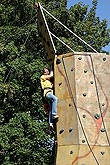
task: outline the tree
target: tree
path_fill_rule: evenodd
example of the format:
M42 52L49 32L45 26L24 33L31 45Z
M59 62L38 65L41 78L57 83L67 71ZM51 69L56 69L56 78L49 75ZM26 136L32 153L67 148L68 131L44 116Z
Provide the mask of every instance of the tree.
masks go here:
M54 163L52 158L51 160L52 152L52 146L51 140L53 139L53 135L47 135L47 116L43 110L42 101L42 96L39 79L42 72L42 68L46 65L47 67L45 52L38 33L37 24L37 10L33 6L33 0L24 1L26 0L6 0L8 1L1 0L0 9L0 99L0 163L6 165L17 164L21 165L25 164L41 164L45 165ZM101 22L99 18L97 18L95 14L97 6L97 1L93 1L93 6L88 12L88 6L81 3L81 2L77 4L69 9L67 9L67 0L51 1L53 0L48 0L44 1L41 1L41 4L52 14L60 21L72 30L76 34L87 42L92 46L99 51L102 51L102 47L108 44L110 40L110 29L107 29L107 22L105 19ZM50 17L46 15L47 21L51 32L52 32L61 39L62 39L72 48L76 51L90 51L90 49L79 41L76 37L72 36L66 30ZM55 39L54 40L58 53L65 53L69 51L68 49L63 46L60 42Z
M50 136L46 133L48 128L46 115L43 109L41 93L40 85L40 81L39 79L44 65L48 65L45 62L43 46L38 35L36 19L36 12L33 7L33 3L31 0L27 1L21 0L11 0L13 1L7 0L9 1L2 1L0 7L0 26L0 76L0 137L0 164L15 164L42 164L49 164L49 159L52 153L51 149Z
M110 40L110 29L107 29L107 20L105 19L101 21L100 21L99 17L96 17L96 12L98 0L93 0L92 3L93 4L92 8L88 11L88 5L86 5L81 2L80 2L77 4L76 4L69 9L67 9L67 1L62 1L60 0L56 3L59 3L59 5L55 6L56 2L57 1L46 1L47 9L51 14L52 14L60 21L65 25L78 36L81 38L99 52L104 52L103 49L103 47L109 44ZM79 51L85 51L85 52L89 51L91 52L92 50L84 44L77 38L70 33L65 29L60 24L49 17L48 20L48 24L51 32L55 34L57 36L62 40L66 42L71 48L78 52ZM61 53L65 53L65 51L69 51L70 50L65 50L65 47L57 41L55 39L55 44L58 52Z

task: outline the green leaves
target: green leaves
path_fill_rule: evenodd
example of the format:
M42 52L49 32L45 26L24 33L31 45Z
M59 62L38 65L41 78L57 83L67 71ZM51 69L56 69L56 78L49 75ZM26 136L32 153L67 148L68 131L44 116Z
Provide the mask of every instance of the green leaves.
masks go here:
M36 121L31 119L30 113L19 113L14 117L12 118L8 124L1 127L0 128L0 147L2 154L1 152L0 162L3 163L5 159L5 158L9 156L9 160L5 161L9 163L9 164L11 163L20 164L34 163L39 160L39 164L41 164L46 161L44 159L44 158L42 160L39 159L42 155L44 151L46 154L45 148L47 148L47 153L48 155L48 148L46 147L48 142L48 139L46 135L43 130L44 129L41 124ZM44 154L44 157L46 156L48 156ZM41 140L42 138L42 142ZM45 140L45 144L44 142ZM10 157L9 155L10 153Z
M26 1L21 0L21 1L14 0L12 1L7 1L7 3L2 3L0 6L1 17L0 38L0 99L0 160L0 164L8 165L15 164L19 165L28 164L41 164L47 165L49 161L49 154L50 150L49 145L49 136L46 134L48 126L47 125L47 118L44 112L42 102L42 98L40 84L40 78L42 70L45 64L45 57L40 39L37 31L36 20L35 15L37 14L33 8L33 1L30 0Z

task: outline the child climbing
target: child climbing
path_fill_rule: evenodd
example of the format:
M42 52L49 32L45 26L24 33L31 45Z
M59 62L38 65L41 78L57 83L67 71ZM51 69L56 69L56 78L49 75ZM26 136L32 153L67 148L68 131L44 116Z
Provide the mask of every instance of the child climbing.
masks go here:
M49 72L49 69L45 68L43 70L43 74L40 78L41 82L41 86L43 90L43 94L44 98L48 101L50 107L49 116L49 123L50 127L54 128L53 127L53 121L54 119L58 119L59 117L57 114L57 105L58 99L53 93L53 84L51 80L53 77L53 71Z

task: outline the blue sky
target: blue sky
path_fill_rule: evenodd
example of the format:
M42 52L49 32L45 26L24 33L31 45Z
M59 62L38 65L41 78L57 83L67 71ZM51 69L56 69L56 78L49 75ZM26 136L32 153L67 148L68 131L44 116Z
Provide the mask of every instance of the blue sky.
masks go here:
M110 0L98 0L98 3L96 13L96 17L97 15L100 19L101 20L106 19L108 22L108 26L110 29ZM83 2L83 4L89 5L88 10L92 7L92 0L68 0L68 7L69 9L72 5L73 7L75 3L76 4L79 2ZM103 49L110 52L110 44L109 46L107 46Z

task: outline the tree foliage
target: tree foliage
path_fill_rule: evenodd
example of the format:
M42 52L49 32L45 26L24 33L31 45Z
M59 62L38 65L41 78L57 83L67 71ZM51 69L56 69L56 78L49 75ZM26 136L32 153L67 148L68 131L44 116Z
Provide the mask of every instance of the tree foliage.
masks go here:
M65 0L64 3L60 0L57 2L58 1L46 1L47 9L51 14L52 14L60 21L65 25L73 32L79 37L89 44L95 49L99 52L103 52L103 47L104 47L109 44L110 40L110 29L106 28L108 23L106 19L100 21L99 17L96 17L96 12L98 0L93 0L92 2L92 6L89 11L88 9L88 5L86 5L81 2L80 2L77 4L76 4L69 9L68 10L66 6L67 4ZM76 37L69 32L57 22L50 17L48 17L48 22L50 30L53 33L57 36L62 40L68 44L74 51L86 51L84 52L91 51L89 52L93 51L82 42ZM65 53L65 51L71 51L67 49L65 50L66 47L65 47L57 41L55 43L58 53ZM59 5L55 6L56 2L57 3L59 2Z
M37 24L37 10L33 6L33 0L6 0L8 1L1 0L0 9L0 99L0 164L7 165L13 165L17 164L22 165L36 164L43 165L52 164L51 156L52 154L52 140L53 135L49 135L46 133L48 128L47 121L47 116L43 110L42 101L42 96L39 79L41 75L43 67L46 65L47 67L46 61L45 52L38 33ZM102 47L107 45L110 41L110 29L107 29L107 21L105 20L100 21L100 20L96 15L97 1L94 0L92 8L88 12L88 6L81 3L81 2L75 5L69 9L67 9L67 0L52 1L51 0L40 1L43 6L60 21L63 23L75 33L100 52L102 51ZM54 20L46 14L46 18L51 32L52 32L58 37L67 43L70 47L76 51L89 51L91 50L75 37L73 36L66 30ZM58 53L65 53L70 51L65 47L58 41L54 40Z
M47 121L47 117L43 109L41 93L39 77L40 78L42 70L45 64L45 59L44 50L38 34L37 25L36 19L37 19L35 10L33 7L33 3L31 0L27 1L21 0L9 0L5 2L2 0L0 7L0 43L0 99L0 160L0 164L9 165L14 164L21 164L19 165L28 164L49 164L49 159L52 153L51 148L51 143L49 142L50 136L46 133L48 128Z

